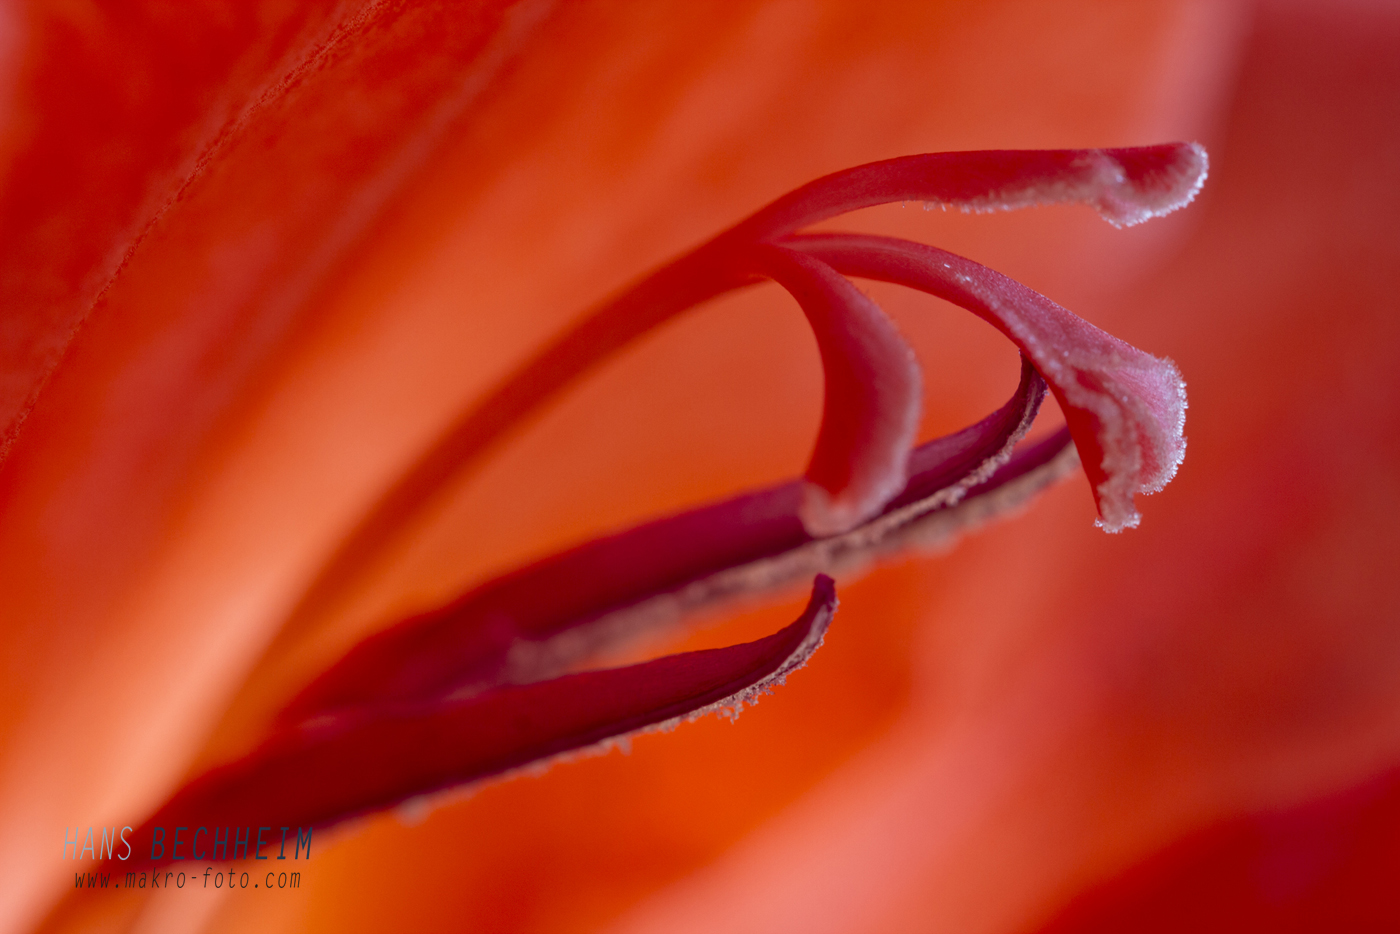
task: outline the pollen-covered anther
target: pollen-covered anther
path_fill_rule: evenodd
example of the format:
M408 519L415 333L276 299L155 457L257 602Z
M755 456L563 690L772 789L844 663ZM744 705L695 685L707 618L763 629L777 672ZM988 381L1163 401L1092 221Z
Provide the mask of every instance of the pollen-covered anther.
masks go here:
M1099 193L1088 200L1105 219L1119 227L1132 226L1174 211L1190 203L1202 187L1208 173L1208 157L1205 149L1197 143L1171 147L1092 151L1086 158Z

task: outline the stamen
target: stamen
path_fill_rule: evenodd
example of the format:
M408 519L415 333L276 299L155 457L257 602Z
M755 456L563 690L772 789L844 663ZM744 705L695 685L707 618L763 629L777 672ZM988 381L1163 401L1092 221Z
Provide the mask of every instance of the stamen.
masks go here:
M940 154L890 160L837 173L796 190L610 301L529 363L447 432L374 507L308 591L287 630L306 626L398 538L461 471L570 381L645 331L699 302L767 276L794 295L814 330L826 378L825 412L806 478L643 525L538 562L361 642L286 707L269 737L248 755L189 783L151 822L177 823L182 813L235 825L251 817L292 825L331 823L745 699L804 662L819 643L836 604L829 571L856 569L890 551L937 542L1021 504L1074 465L1076 445L1093 487L1103 526L1112 532L1137 524L1133 495L1157 491L1171 478L1183 456L1184 388L1176 368L1100 331L1034 291L969 260L909 241L858 234L796 235L805 224L864 206L908 198L983 211L1062 201L1087 201L1114 224L1132 224L1189 202L1205 176L1205 153L1193 144L1138 149ZM921 381L913 354L883 312L843 276L871 278L909 286L955 302L991 322L1021 348L1023 377L1008 405L966 430L913 449ZM625 668L557 676L604 645L735 596L762 592L817 574L809 607L798 622L759 642L661 659ZM1066 429L1015 453L1049 385L1066 413Z
M747 259L757 244L774 241L812 223L867 206L911 199L974 211L1007 210L1052 203L1087 202L1114 225L1134 224L1184 206L1192 200L1207 176L1207 153L1196 143L1174 143L1155 146L1105 150L995 151L914 155L868 164L828 175L785 195L739 224L608 301L529 362L443 433L348 533L282 627L282 643L308 628L406 535L446 490L496 443L572 381L633 340L677 314L711 298L757 281ZM1135 513L1101 517L1108 530L1131 526ZM1102 458L1085 456L1096 492L1108 478L1094 476ZM1107 500L1116 504L1124 495L1119 490Z
M353 707L471 693L502 683L519 683L552 677L596 652L644 631L655 632L698 610L804 581L819 573L851 573L885 551L888 539L907 525L936 518L945 531L965 523L957 506L970 496L987 496L1022 475L1008 460L1039 408L1046 386L1032 367L1024 363L1017 391L1003 407L977 424L920 446L910 456L907 487L875 517L844 535L816 540L798 519L803 485L793 481L657 520L586 543L483 584L439 608L407 619L366 639L309 685L284 711L286 722L298 722ZM1027 470L1040 469L1069 443L1067 436L1025 464ZM981 506L980 520L991 515Z

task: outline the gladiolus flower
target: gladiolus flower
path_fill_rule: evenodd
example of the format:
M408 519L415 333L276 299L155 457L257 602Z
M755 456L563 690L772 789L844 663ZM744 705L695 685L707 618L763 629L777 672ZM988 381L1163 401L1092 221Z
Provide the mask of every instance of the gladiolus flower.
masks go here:
M119 9L38 1L0 11L0 616L5 618L0 927L26 930L66 888L54 827L258 801L330 821L686 715L780 678L819 641L835 593L821 578L797 624L794 602L725 623L653 660L607 646L728 602L831 572L848 608L809 671L735 728L698 725L533 780L497 783L407 829L391 815L319 852L315 887L296 902L224 902L215 928L1085 930L1342 918L1361 928L1382 914L1376 888L1394 861L1387 632L1394 268L1380 91L1393 21L1351 0L1314 23L1291 0L1267 0L1224 136L1213 110L1244 34L1234 4L729 5L695 14L590 5L296 3L170 16L160 3ZM974 220L948 243L936 215L894 210L817 229L763 233L691 283L704 290L772 277L798 297L816 339L754 315L770 286L662 328L619 313L632 333L589 338L569 316L767 198L845 164L926 150L1114 144L1182 136L1209 141L1222 162L1204 214L1099 236L1068 211ZM916 446L919 390L901 330L930 365L905 285L966 304L1022 351L1021 379L1006 406L962 432ZM1193 379L1193 456L1172 495L1128 538L1078 530L1092 495L1111 530L1133 525L1135 497L1167 479L1180 456L1179 381L1161 364L1073 321L1061 359L1036 338L1070 319L1011 280L914 240L939 240L1084 309L1113 331L1173 355ZM192 929L221 908L194 892L133 901L69 898L48 929L160 924L163 911ZM1025 499L1076 461L1090 485L1065 484L1019 522L851 585L850 568L942 540ZM714 425L676 404L638 362L713 394ZM960 401L980 397L981 370L950 358L928 369ZM560 333L575 372L507 374ZM1064 433L1015 444L1044 393L1067 415ZM427 751L412 731L456 728L460 743ZM463 408L490 429L454 448ZM303 766L317 787L257 776ZM491 386L540 394L513 411ZM816 365L822 359L827 409L818 428Z

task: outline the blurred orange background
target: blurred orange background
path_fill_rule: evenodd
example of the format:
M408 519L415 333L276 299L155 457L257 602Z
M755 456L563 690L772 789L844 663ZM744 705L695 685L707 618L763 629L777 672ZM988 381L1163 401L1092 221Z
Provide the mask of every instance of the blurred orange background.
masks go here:
M618 3L29 1L0 13L1 302L0 624L5 628L0 801L0 924L7 929L437 931L1034 931L1080 894L1189 834L1243 813L1304 803L1400 766L1399 386L1393 362L1400 322L1400 8L1391 2L1270 0ZM1167 491L1142 503L1143 527L1116 537L1095 531L1088 484L1075 476L1025 512L938 555L914 555L838 586L843 607L811 665L733 724L715 718L446 801L420 824L384 814L322 840L301 892L214 898L195 891L65 904L59 828L135 823L198 765L237 752L286 695L366 632L456 590L600 532L802 471L821 410L816 348L792 302L770 285L722 299L658 330L521 429L331 620L292 632L277 627L310 575L365 505L444 424L596 301L796 185L845 166L917 151L1128 145L1198 139L1212 154L1212 175L1196 204L1166 219L1118 232L1081 207L973 217L890 204L832 223L935 243L1015 277L1139 348L1175 359L1188 382L1187 461ZM981 321L928 298L870 286L920 353L928 384L922 438L958 428L1000 405L1017 382L1016 352ZM706 621L665 648L725 645L773 631L796 615L804 593Z

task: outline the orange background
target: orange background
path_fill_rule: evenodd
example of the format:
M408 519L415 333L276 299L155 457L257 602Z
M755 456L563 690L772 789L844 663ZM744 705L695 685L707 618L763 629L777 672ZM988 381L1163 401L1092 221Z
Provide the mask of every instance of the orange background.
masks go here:
M1397 258L1400 17L1390 3L1032 0L927 3L497 4L99 4L35 0L0 22L6 227L3 418L36 400L0 471L0 620L5 627L0 922L20 931L39 923L65 885L55 827L136 822L197 764L239 749L286 694L366 630L463 586L607 529L802 471L821 408L816 349L792 303L770 286L708 305L645 339L521 431L324 627L277 636L278 615L365 503L439 427L595 301L800 182L856 163L916 151L1130 145L1184 137L1207 145L1214 169L1197 205L1144 227L1116 232L1083 208L972 217L891 205L836 222L938 244L1012 275L1122 338L1179 364L1189 384L1188 455L1178 480L1143 506L1143 528L1111 538L1094 530L1087 484L1072 478L1028 511L937 556L915 556L839 586L843 608L813 664L733 725L714 719L449 801L416 826L384 814L322 843L300 893L216 900L190 892L61 908L50 928L105 922L154 930L741 930L1010 932L1034 929L1075 894L1188 832L1242 811L1297 802L1358 782L1400 761L1397 548ZM1016 382L1015 353L986 326L933 300L871 287L919 351L928 384L922 438L959 427L1001 404ZM725 644L775 630L802 604L797 593L705 626L668 647Z

